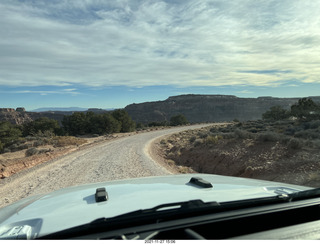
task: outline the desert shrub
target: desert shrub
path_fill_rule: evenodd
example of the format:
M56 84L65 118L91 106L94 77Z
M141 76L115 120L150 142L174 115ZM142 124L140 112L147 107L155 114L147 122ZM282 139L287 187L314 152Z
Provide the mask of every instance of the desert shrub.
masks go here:
M313 129L320 128L320 120L314 120L316 121L312 121L311 124L310 128Z
M40 139L39 139L35 141L34 140L33 146L36 147L44 145L46 145L46 142L44 140Z
M167 156L169 159L174 159L175 157L175 153L171 152L169 152Z
M8 148L4 148L2 152L4 153L8 153L12 151Z
M188 173L192 172L192 169L186 166L183 166L179 165L178 168L179 173L184 174L188 174Z
M258 130L256 128L252 128L248 130L249 132L254 133L258 133Z
M61 137L56 137L52 139L51 143L55 146L58 147L62 147L71 145L75 145L78 146L83 144L86 143L86 140L81 138L77 138L72 136L59 136Z
M313 148L318 149L320 149L320 140L318 139L316 140L314 140L312 141L313 145L312 144Z
M161 139L160 144L165 145L167 142L165 139Z
M320 106L313 101L312 99L308 98L301 98L303 99L299 99L298 103L291 106L291 115L296 117L303 121L319 120L319 116Z
M313 129L309 129L309 130L300 131L295 134L295 137L299 138L310 139L320 139L320 134L318 130Z
M265 120L274 120L274 121L278 120L282 120L288 118L290 115L288 111L284 109L280 106L274 106L272 107L262 115L262 118Z
M220 128L219 130L220 132L225 133L232 132L233 130L234 129L230 127L226 127L224 128Z
M28 147L28 145L26 144L14 143L16 144L12 144L9 148L11 152L15 152L20 150L27 149Z
M55 136L55 134L51 131L50 130L42 131L40 131L40 130L36 132L31 134L35 139L51 138Z
M198 132L198 136L202 139L206 139L204 138L208 137L208 133L204 132Z
M280 121L275 121L271 123L270 124L270 125L275 126L287 126L291 124L292 122L288 120L278 120Z
M209 136L205 138L205 144L217 144L219 139L218 136Z
M266 132L264 132L259 134L257 138L257 140L264 142L270 142L268 141L272 142L279 141L280 139L280 135L277 133L270 131Z
M9 122L5 121L6 122L0 122L0 140L2 151L7 147L8 147L13 144L21 137L22 133L19 127L18 127L14 125Z
M258 124L254 126L256 127L254 128L259 129L265 129L266 125L264 124Z
M252 134L244 130L238 129L236 129L234 133L237 138L242 139L252 139L255 137Z
M136 124L136 129L138 130L142 130L146 128L146 127L143 123L139 122Z
M38 154L39 152L39 150L37 148L33 147L28 149L27 149L25 153L25 154L27 157Z
M313 148L314 146L314 144L312 140L306 140L304 143L304 145L310 148Z
M304 131L305 130L311 129L310 128L310 123L309 122L305 122L301 124L301 125Z
M30 122L23 125L23 135L26 136L30 135L34 135L38 133L46 133L57 134L60 129L60 127L57 120L46 118L48 117L42 117ZM48 135L43 135L46 136Z
M190 136L189 142L192 143L196 140L196 136L192 136L191 138Z
M287 144L288 148L295 149L295 150L300 149L302 148L303 144L304 143L300 142L302 141L296 138L291 138Z
M25 143L20 145L19 145L18 149L19 147L19 151L20 150L28 149L29 148L29 144Z
M181 125L185 125L189 123L187 119L183 114L179 114L179 115L172 116L170 119L170 125L175 126Z
M171 159L169 159L168 158L167 163L169 166L174 166L175 165L175 161Z
M280 141L282 144L287 145L292 138L291 136L282 135L281 137L280 135Z
M18 150L19 145L15 143L11 145L10 145L9 149L13 152L15 151L19 151Z
M293 128L287 128L284 132L285 135L289 135L293 136L294 135L296 130Z
M218 131L216 127L212 127L211 129L210 127L210 132L212 133L216 133Z
M120 132L131 132L135 130L136 126L136 124L129 115L124 109L116 109L118 110L114 110L111 114L113 118L117 120L120 124Z
M34 136L27 136L24 138L28 141L32 141L38 139Z
M45 148L38 149L34 147L32 148L30 148L26 150L25 154L27 157L39 154L46 153L51 151L51 149Z
M107 133L127 132L134 131L136 124L131 118L126 111L119 109L112 112L113 113L96 114L91 111L86 113L80 112L75 112L69 116L64 116L62 123L65 134L72 135L97 134L101 135ZM58 134L62 136L62 133Z
M235 134L236 133L226 133L222 134L222 137L225 139L231 139L236 137Z
M194 142L194 147L197 147L203 144L203 139L196 139Z
M42 148L40 149L39 150L39 154L46 153L51 151L51 149L47 148Z
M154 121L149 123L148 122L148 127L165 126L169 126L169 122L167 121ZM138 129L139 124L138 122L137 127Z

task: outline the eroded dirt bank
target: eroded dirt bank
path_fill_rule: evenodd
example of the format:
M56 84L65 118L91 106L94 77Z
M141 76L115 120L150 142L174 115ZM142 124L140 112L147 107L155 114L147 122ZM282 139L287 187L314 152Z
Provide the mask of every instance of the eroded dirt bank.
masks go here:
M316 187L320 187L320 162L319 141L314 133L320 133L312 130L313 136L309 138L305 136L311 131L300 129L307 126L294 122L266 124L262 121L246 123L220 124L202 129L185 131L163 138L155 143L155 151L164 158L163 162L180 173L196 172L252 178L282 182ZM293 129L296 133L292 134ZM312 126L314 130L316 126ZM288 126L289 123L292 127Z

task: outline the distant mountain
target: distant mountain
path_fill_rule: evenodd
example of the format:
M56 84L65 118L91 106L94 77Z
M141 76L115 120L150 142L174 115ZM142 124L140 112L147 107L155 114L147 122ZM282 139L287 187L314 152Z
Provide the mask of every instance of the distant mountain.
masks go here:
M90 108L72 107L42 107L44 108L39 108L34 110L28 111L31 112L73 112L77 111L82 112L87 111L98 112L102 112L115 110L115 108L99 109L101 108Z
M235 119L242 121L262 119L262 114L266 112L271 106L280 106L287 110L294 104L298 102L299 98L283 98L269 97L247 98L240 98L235 96L225 95L195 95L192 94L188 95L173 96L163 101L141 103L139 104L132 104L125 107L125 109L135 122L149 123L151 122L170 121L171 116L182 114L192 123L205 122L216 122L231 121ZM316 102L320 102L320 96L316 97L309 97Z
M74 107L41 107L43 108L39 108L31 111L29 112L40 112L57 111L84 111L88 110L88 108Z

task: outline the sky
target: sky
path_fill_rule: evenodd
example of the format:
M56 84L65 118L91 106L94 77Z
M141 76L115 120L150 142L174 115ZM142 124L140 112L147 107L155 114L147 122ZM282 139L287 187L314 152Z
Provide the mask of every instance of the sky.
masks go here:
M277 97L303 97L320 95L320 0L189 0L82 0L73 1L69 0L0 0L0 107L25 107L28 111L43 107L124 108L127 104L163 100L171 96L186 94L220 94L247 97L272 96Z

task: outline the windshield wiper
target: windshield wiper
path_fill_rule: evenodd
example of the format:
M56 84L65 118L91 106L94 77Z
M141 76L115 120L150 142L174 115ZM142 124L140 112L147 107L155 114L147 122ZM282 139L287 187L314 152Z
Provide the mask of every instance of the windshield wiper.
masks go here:
M51 234L38 238L41 239L56 239L69 238L106 231L133 226L144 225L169 220L195 216L239 209L262 206L284 202L288 202L312 198L320 197L320 188L287 194L280 194L275 196L241 200L237 201L224 202L220 203L216 202L208 202L206 203L201 200L193 200L189 201L164 204L148 209L139 210L117 216L110 218L100 218L86 224Z
M294 193L288 194L289 200L290 201L300 200L307 199L311 198L320 197L320 188L314 188L316 189L312 189L303 191L299 191Z
M150 224L175 219L190 217L240 208L256 206L263 204L282 202L282 198L278 196L273 196L271 197L261 198L238 201L226 202L222 204L215 202L211 202L205 203L201 200L194 200L183 202L164 204L149 209L139 210L117 216L110 218L100 218L95 220L90 223L64 230L41 237L37 239L63 239L72 238L84 235L98 233L108 230L115 230L121 228Z

